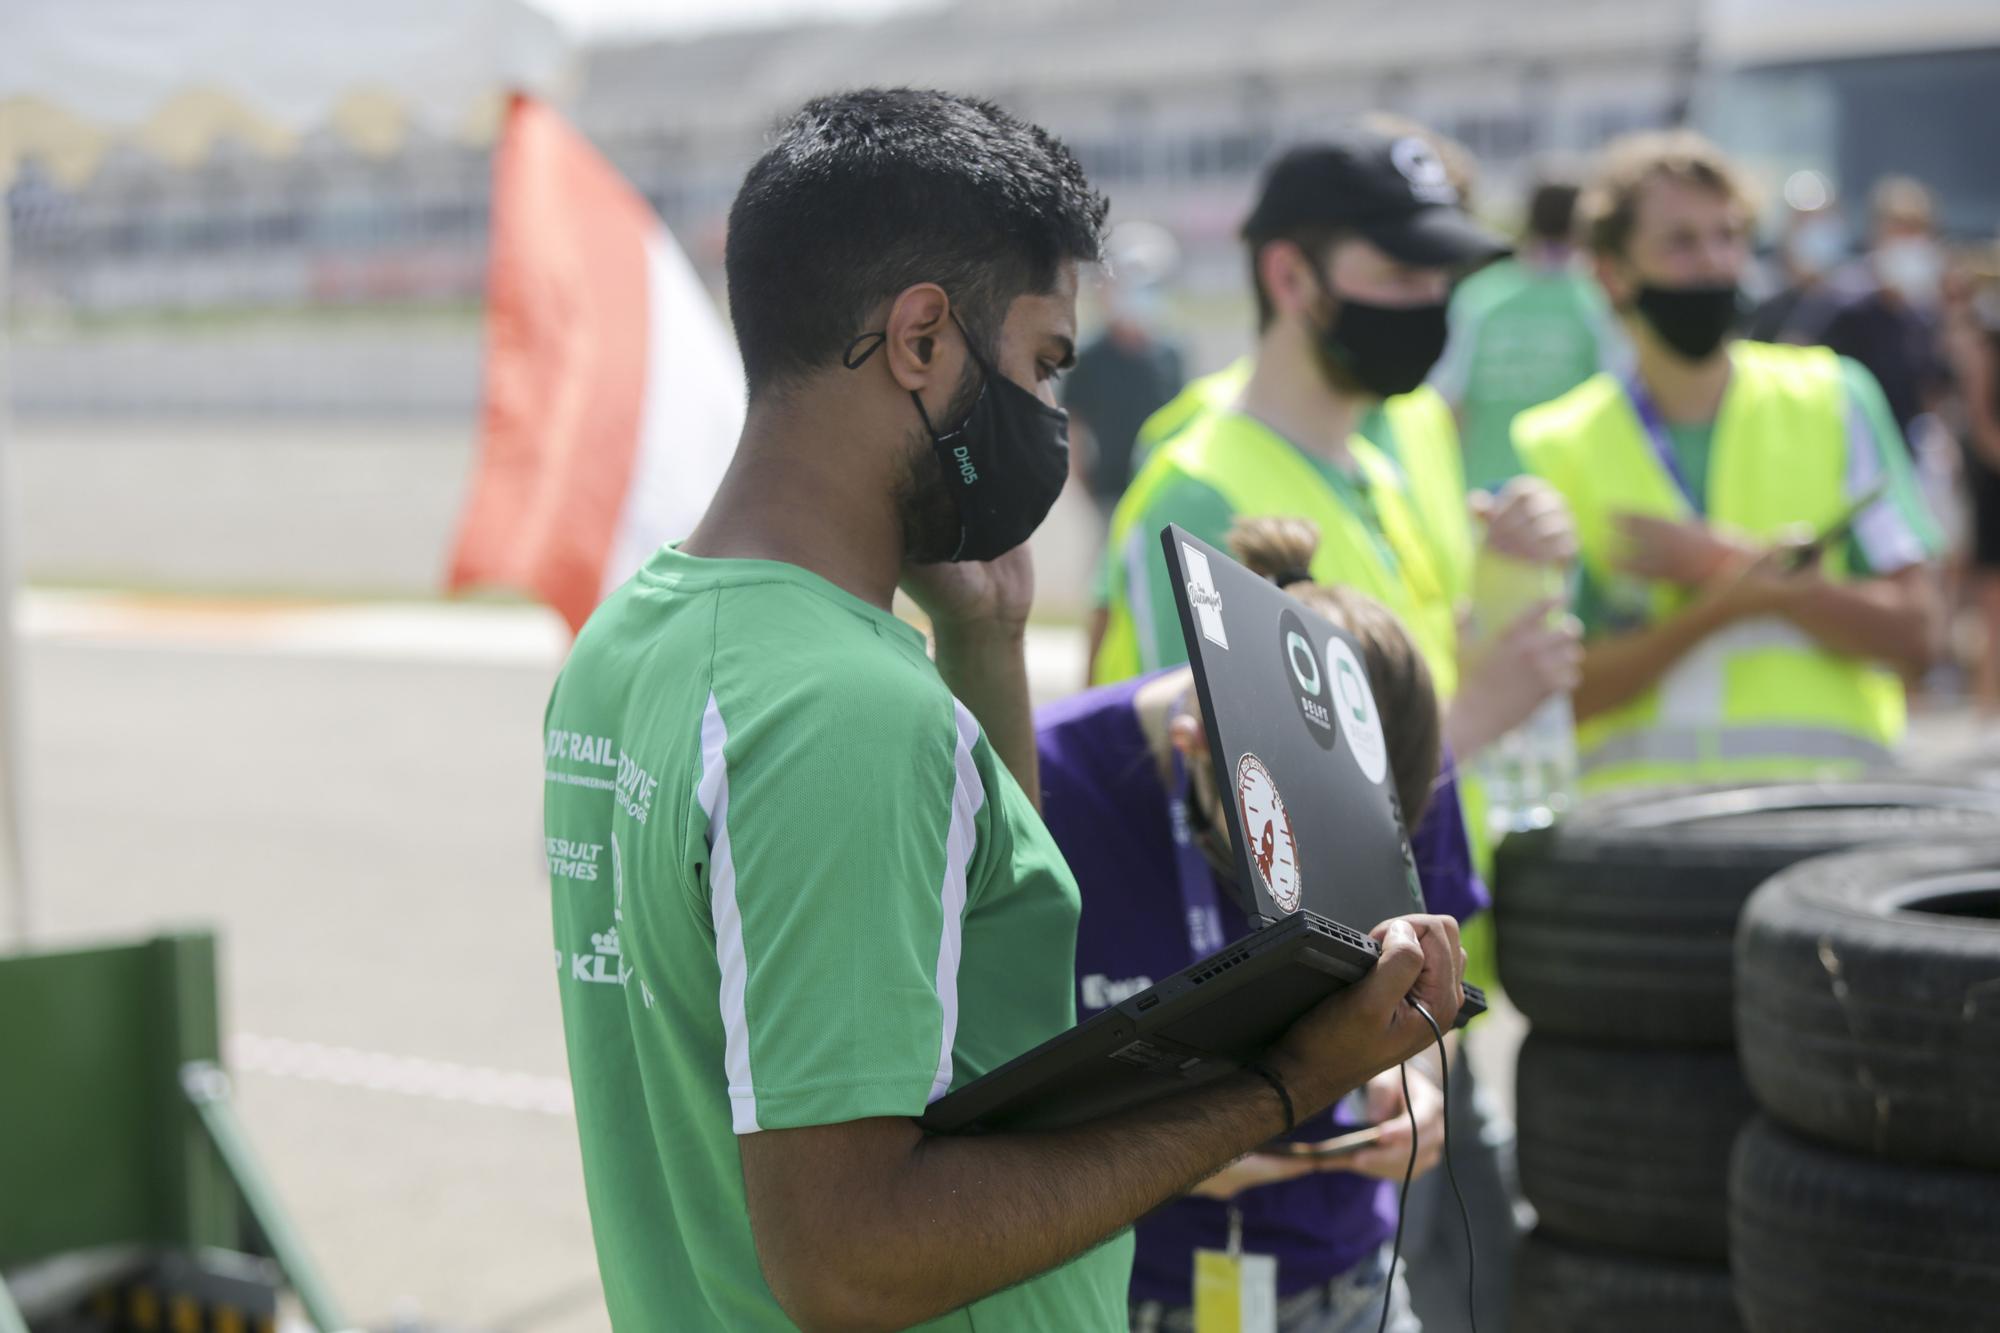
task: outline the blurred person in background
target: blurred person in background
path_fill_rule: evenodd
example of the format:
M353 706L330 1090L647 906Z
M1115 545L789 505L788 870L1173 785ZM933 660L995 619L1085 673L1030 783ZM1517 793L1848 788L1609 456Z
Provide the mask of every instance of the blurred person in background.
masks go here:
M1777 257L1781 270L1781 287L1756 307L1744 329L1745 336L1755 341L1809 345L1820 342L1838 304L1831 277L1849 257L1850 245L1845 218L1832 188L1819 172L1799 171L1788 178L1782 190L1786 213Z
M1129 222L1115 227L1109 239L1100 293L1105 320L1102 330L1078 351L1076 363L1060 384L1062 400L1071 417L1073 461L1105 526L1131 478L1134 444L1142 424L1180 390L1184 380L1181 348L1161 334L1164 295L1178 261L1178 247L1169 233L1153 223Z
M2000 244L1996 244L1947 280L1944 325L1944 349L1959 391L1966 480L1972 510L1967 579L1980 630L1974 658L1973 687L1979 711L1988 722L2000 717Z
M1509 428L1516 413L1558 396L1598 371L1619 369L1626 354L1624 340L1597 284L1578 262L1573 226L1580 184L1566 175L1544 174L1529 196L1526 227L1515 255L1491 263L1459 284L1450 301L1450 341L1430 381L1457 413L1465 460L1465 483L1474 490L1493 492L1524 471L1513 452Z
M1076 952L1079 1018L1101 1011L1248 932L1251 904L1237 883L1190 667L1177 666L1083 693L1040 710L1037 724L1044 817L1077 880L1083 903ZM1136 1224L1131 1328L1139 1333L1193 1328L1195 1250L1224 1250L1235 1232L1244 1253L1277 1259L1278 1329L1291 1333L1373 1333L1384 1319L1398 1333L1416 1333L1403 1277L1389 1271L1399 1183L1411 1164L1410 1114L1415 1113L1419 1176L1442 1159L1440 1076L1427 1057L1410 1065L1409 1103L1393 1071L1288 1137L1303 1148L1365 1124L1383 1126L1381 1139L1349 1155L1319 1159L1263 1151L1246 1157ZM1475 875L1450 771L1440 772L1439 711L1428 673L1403 627L1380 604L1350 590L1305 580L1320 538L1311 524L1291 518L1240 520L1229 533L1229 547L1243 562L1357 637L1386 730L1391 769L1428 910L1466 920L1485 906L1483 887ZM1461 1311L1466 1297L1462 1265L1447 1276Z
M1946 258L1934 230L1934 203L1928 189L1915 179L1893 175L1880 180L1870 194L1871 235L1869 251L1861 263L1848 266L1840 276L1840 301L1820 335L1812 339L1866 367L1882 389L1897 424L1914 442L1913 425L1933 406L1947 379L1939 348L1939 308Z
M1847 774L1886 761L1906 722L1902 676L1918 673L1928 660L1939 609L1930 567L1938 536L1914 484L1896 421L1868 370L1823 348L1793 348L1733 339L1753 215L1734 167L1709 142L1685 131L1634 135L1608 147L1584 205L1599 278L1633 341L1637 366L1629 379L1603 374L1515 420L1515 444L1525 464L1560 489L1574 511L1584 561L1577 609L1587 633L1582 682L1575 699L1584 790L1676 783ZM1818 549L1800 543L1880 488L1846 534Z
M1935 204L1929 189L1914 179L1893 175L1880 180L1871 192L1871 244L1864 262L1850 267L1845 295L1817 341L1868 368L1882 388L1916 467L1919 484L1932 516L1943 530L1946 549L1958 549L1963 532L1959 496L1960 448L1944 421L1952 388L1942 343L1941 306L1947 255L1935 231Z
M1288 150L1272 165L1243 230L1260 321L1255 349L1240 367L1199 382L1166 409L1181 420L1146 456L1114 514L1102 584L1106 598L1092 660L1093 681L1106 685L1187 660L1158 534L1170 522L1219 544L1238 517L1305 516L1320 531L1312 578L1353 588L1381 602L1410 630L1446 710L1445 739L1461 762L1519 725L1547 699L1575 685L1578 632L1546 602L1513 618L1489 650L1462 662L1458 629L1477 549L1454 421L1447 403L1423 383L1444 347L1449 286L1456 275L1505 251L1505 241L1466 215L1444 160L1426 135L1364 128ZM1508 1132L1497 1115L1481 1125L1472 1079L1453 1078L1454 1154L1480 1233L1482 1310L1503 1307L1515 1220L1503 1163ZM1492 508L1483 544L1537 563L1563 563L1575 547L1560 500L1546 484L1527 479ZM1472 789L1471 843L1479 854L1484 824ZM1446 1268L1434 1261L1413 1274L1419 1287ZM1455 1214L1435 1228L1447 1236L1459 1230ZM1468 946L1477 961L1487 955L1476 935Z

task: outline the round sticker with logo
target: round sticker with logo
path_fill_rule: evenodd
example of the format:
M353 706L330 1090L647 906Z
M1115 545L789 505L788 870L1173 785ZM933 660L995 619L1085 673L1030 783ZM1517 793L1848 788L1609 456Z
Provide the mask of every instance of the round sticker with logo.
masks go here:
M1270 899L1286 913L1297 911L1301 900L1301 883L1296 840L1289 814L1271 773L1255 755L1246 752L1237 764L1236 781L1239 812L1249 860Z
M1337 743L1338 731L1333 718L1333 699L1310 631L1297 613L1288 609L1280 616L1279 627L1281 657L1285 664L1285 683L1310 735L1322 749L1332 750Z
M1386 739L1365 670L1349 644L1343 638L1333 637L1327 647L1327 667L1335 717L1348 742L1348 747L1362 773L1373 783L1381 786L1387 778L1388 766Z

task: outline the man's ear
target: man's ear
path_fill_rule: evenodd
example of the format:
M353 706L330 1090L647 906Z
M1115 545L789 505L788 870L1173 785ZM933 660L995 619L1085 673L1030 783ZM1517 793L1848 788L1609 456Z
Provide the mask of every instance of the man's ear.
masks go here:
M882 326L887 334L883 349L890 373L904 391L920 392L937 384L955 385L961 376L963 352L953 355L950 349L961 342L941 336L950 320L951 304L947 293L935 283L921 283L904 290L890 305Z
M1622 311L1629 307L1636 297L1638 284L1637 279L1629 273L1629 265L1619 256L1599 255L1594 262L1596 275L1614 309Z
M1274 310L1279 313L1296 315L1309 310L1319 301L1321 293L1314 269L1303 249L1295 242L1288 240L1273 240L1259 247L1256 260L1258 276Z

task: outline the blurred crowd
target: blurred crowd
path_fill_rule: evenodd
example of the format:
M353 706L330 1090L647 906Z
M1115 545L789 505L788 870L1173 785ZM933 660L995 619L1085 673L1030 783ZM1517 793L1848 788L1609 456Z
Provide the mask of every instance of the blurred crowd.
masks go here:
M1858 200L1849 200L1820 172L1802 169L1784 180L1779 201L1753 200L1767 220L1761 244L1742 271L1739 334L1747 340L1828 348L1866 368L1884 393L1943 544L1937 567L1947 616L1939 622L1935 665L1913 684L1945 701L1970 696L1982 716L2000 715L2000 239L1942 235L1938 201L1924 182L1905 175L1881 178ZM1523 204L1513 252L1460 277L1450 300L1450 340L1428 379L1454 408L1468 489L1490 493L1521 472L1508 435L1515 415L1574 387L1601 369L1628 367L1630 342L1595 277L1578 210L1589 164L1567 159L1544 167ZM1178 247L1164 227L1134 219L1117 226L1094 299L1099 325L1062 390L1075 427L1076 474L1106 526L1134 471L1135 445L1148 418L1180 393L1187 353L1171 311ZM1468 207L1476 205L1477 162L1463 146L1429 131Z

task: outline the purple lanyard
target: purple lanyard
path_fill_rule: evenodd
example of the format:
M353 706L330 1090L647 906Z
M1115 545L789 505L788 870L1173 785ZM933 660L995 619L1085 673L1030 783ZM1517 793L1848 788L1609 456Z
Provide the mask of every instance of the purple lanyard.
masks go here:
M1189 810L1191 781L1181 754L1173 752L1173 788L1170 794L1170 820L1175 849L1176 876L1190 951L1189 962L1197 961L1221 948L1225 939L1214 872L1193 839Z
M1703 499L1695 494L1683 469L1673 450L1670 437L1660 410L1642 383L1635 376L1626 380L1625 385L1629 400L1655 456L1695 514L1705 514Z

